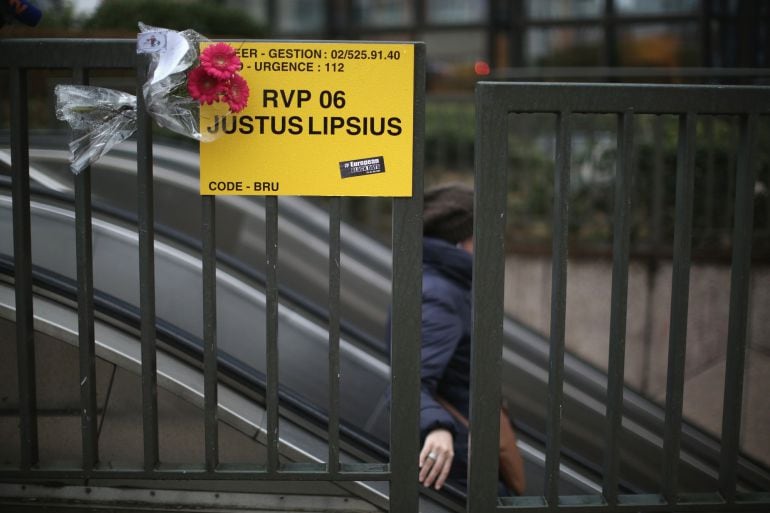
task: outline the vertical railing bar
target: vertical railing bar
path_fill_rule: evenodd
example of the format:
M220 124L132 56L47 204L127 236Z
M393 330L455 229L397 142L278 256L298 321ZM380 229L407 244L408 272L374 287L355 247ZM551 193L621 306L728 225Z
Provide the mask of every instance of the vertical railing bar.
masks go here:
M508 136L507 112L501 109L500 103L490 88L478 86L476 92L476 128L475 167L478 171L475 177L474 210L474 249L472 291L472 333L470 398L470 435L469 474L467 511L490 511L496 506L498 490L500 386L501 380L505 258L505 225L506 219Z
M735 502L737 475L737 464L739 449L745 364L745 356L748 339L747 329L749 306L749 293L753 220L755 172L754 159L757 143L757 115L753 113L742 116L736 182L735 215L733 233L733 246L727 347L720 461L719 490L728 503Z
M35 348L33 317L31 227L29 167L28 114L27 72L23 69L13 67L10 71L10 92L11 128L10 135L13 224L14 266L16 319L16 332L19 397L20 466L22 470L28 470L39 462L38 420L36 394Z
M615 184L613 243L613 260L610 331L608 366L608 383L606 411L606 439L603 492L605 499L610 506L617 505L621 421L622 421L627 308L630 234L630 211L632 175L633 171L634 119L632 111L627 111L619 115L618 138L618 154Z
M714 127L715 121L714 116L705 116L703 121L704 123L704 131L703 136L705 140L706 152L706 178L704 203L704 209L703 234L709 239L718 237L720 229L717 225L716 206L715 198L716 194L715 187L715 138Z
M139 290L141 346L141 368L143 427L144 470L149 472L156 468L159 462L156 346L156 324L154 234L154 201L152 128L151 119L146 109L142 88L147 78L147 66L143 58L137 68L137 146L137 204L139 251Z
M219 462L218 431L217 348L216 280L216 241L215 208L216 197L211 195L205 195L201 197L202 207L202 274L203 296L203 331L204 353L204 395L205 449L206 469L210 472L215 470Z
M672 287L666 399L664 434L664 457L661 488L665 499L671 504L675 504L677 500L679 459L680 453L687 329L693 212L694 169L696 130L696 114L689 112L679 117L679 134L677 162L675 220Z
M279 383L278 324L278 295L277 272L278 244L278 205L276 196L265 196L266 256L266 361L267 388L266 392L267 414L267 473L277 473L279 466L279 395L278 391Z
M733 214L735 205L731 203L735 200L737 182L738 166L738 159L736 153L736 158L732 158L728 159L727 174L728 178L727 183L727 187L724 193L724 204L722 210L721 223L719 227L722 234L728 233L730 227L733 222ZM738 131L731 131L730 138L728 145L732 148L738 148L741 143L741 138L740 127Z
M391 342L392 391L390 424L391 480L390 512L408 511L416 513L418 505L418 491L417 484L419 444L420 332L420 321L421 315L419 302L422 284L421 261L422 257L421 230L422 190L414 188L414 196L410 199L394 198L393 217L393 256Z
M571 151L571 111L561 111L557 117L557 130L554 178L553 248L549 370L546 440L545 496L551 509L558 508L558 495L561 441L561 425L563 401L564 360L565 344L567 260L568 246L568 213Z
M654 313L653 314L654 294L657 278L657 271L659 266L660 250L662 243L662 227L664 196L664 170L662 150L663 144L663 117L659 115L653 119L653 155L651 213L650 253L646 268L646 299L644 337L640 388L643 393L650 393L650 380L652 360L652 348Z
M341 198L334 197L330 199L329 210L329 360L328 364L329 394L329 413L328 440L329 448L328 471L333 477L339 470L339 455L340 383L340 321L341 315L340 296L341 276L340 261L341 245L340 228L341 206Z
M420 374L422 261L422 228L425 104L425 45L417 42L414 46L414 84L412 190L412 198L395 198L393 202L392 225L392 256L391 354L390 468L390 511L400 513L417 513L419 508L418 457L419 452Z
M79 364L80 374L79 382L81 407L81 424L83 469L87 474L94 468L98 461L97 414L96 395L94 311L93 264L91 184L91 170L90 165L75 175L75 215L77 283ZM72 72L76 82L84 84L88 82L87 72L82 68L77 68Z

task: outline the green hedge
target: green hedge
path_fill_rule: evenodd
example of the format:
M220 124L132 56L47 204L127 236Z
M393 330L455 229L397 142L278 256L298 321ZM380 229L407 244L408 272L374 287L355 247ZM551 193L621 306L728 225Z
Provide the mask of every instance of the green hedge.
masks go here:
M571 247L578 251L608 251L612 243L616 157L616 116L574 116L569 199L569 234ZM508 158L508 240L517 247L549 248L550 244L553 201L554 132L555 120L553 115L515 115L509 127ZM635 123L634 172L632 187L632 248L637 254L651 251L667 253L672 245L675 219L676 172L678 144L678 124L675 116L637 116ZM693 213L693 253L698 255L726 258L731 250L739 125L737 117L701 117L697 127ZM475 115L472 100L443 101L429 101L426 110L426 184L457 178L472 182ZM754 229L754 254L762 258L770 255L770 123L760 121L757 135ZM662 208L657 242L654 222L655 192L658 185ZM661 159L661 171L656 185L655 156ZM661 122L659 143L652 137L657 121Z
M90 30L123 29L136 32L139 20L148 25L178 30L192 29L209 38L213 38L229 36L247 38L257 38L264 37L264 29L240 10L224 7L214 2L206 1L185 2L165 0L105 0L85 23L84 28Z

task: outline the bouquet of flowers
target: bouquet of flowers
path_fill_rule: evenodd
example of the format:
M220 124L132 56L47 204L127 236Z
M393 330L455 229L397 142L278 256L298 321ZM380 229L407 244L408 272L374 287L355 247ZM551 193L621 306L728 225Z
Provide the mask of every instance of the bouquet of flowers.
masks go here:
M238 73L242 65L234 48L225 43L210 44L199 56L198 47L209 41L193 30L178 32L150 27L140 23L139 45L148 38L156 38L163 41L159 51L154 48L150 55L151 60L147 80L143 87L143 93L148 111L158 124L175 132L206 142L215 137L200 130L200 105L224 102L232 112L240 112L247 104L249 92L246 82Z
M172 131L203 142L211 141L219 135L200 131L200 105L218 102L225 104L230 112L240 112L248 104L249 90L247 83L239 74L242 64L234 48L225 43L210 44L199 54L200 43L208 43L207 39L191 29L180 32L151 27L140 23L140 32L137 42L137 52L150 54L148 78L141 88L147 111L157 124ZM136 98L130 94L110 89L86 86L58 85L55 90L57 101L56 111L58 119L68 122L76 134L69 145L71 154L71 169L76 174L96 161L114 146L132 135L136 129Z
M241 111L248 104L249 90L246 80L237 73L243 66L234 48L225 43L216 43L204 49L200 57L200 65L193 69L188 76L187 89L191 97L203 104L211 104L218 101L226 102L231 112L236 113Z

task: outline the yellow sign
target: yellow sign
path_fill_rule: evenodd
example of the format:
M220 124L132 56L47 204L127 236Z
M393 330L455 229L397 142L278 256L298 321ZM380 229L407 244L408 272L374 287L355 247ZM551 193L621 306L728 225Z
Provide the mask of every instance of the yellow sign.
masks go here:
M243 65L240 75L247 80L250 92L247 108L237 113L228 112L221 104L201 107L201 132L216 135L216 140L200 144L200 194L352 196L412 196L414 80L414 48L413 44L268 42L229 43L236 49Z

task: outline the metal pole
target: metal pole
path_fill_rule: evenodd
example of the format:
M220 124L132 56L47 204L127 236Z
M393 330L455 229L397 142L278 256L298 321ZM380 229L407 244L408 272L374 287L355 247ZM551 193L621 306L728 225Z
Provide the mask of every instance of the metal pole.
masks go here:
M22 469L27 470L38 463L39 455L36 392L35 349L33 319L31 226L30 201L27 78L26 70L14 67L10 69L11 139L11 155L13 215L14 266L16 317L16 337L18 366L19 400L20 460Z
M219 461L218 430L218 391L217 360L218 356L217 345L216 278L216 243L215 196L207 195L201 197L202 205L202 253L203 319L204 368L204 401L206 469L211 472L217 468Z
M505 219L507 192L507 112L501 109L492 89L478 84L476 91L476 165L474 204L474 247L472 304L473 338L471 358L470 445L467 511L491 511L496 506L498 486L500 389L502 350L502 329L504 298L505 246Z
M393 226L392 230L393 254L391 336L391 384L392 388L390 430L390 511L397 513L416 513L418 509L418 477L420 386L421 298L422 282L422 225L425 105L425 44L415 44L413 161L412 198L395 198L393 202Z
M611 308L606 415L607 423L603 494L608 504L612 506L617 505L621 422L623 414L623 399L627 312L630 229L631 186L633 169L634 119L632 110L619 115L618 140L618 155L615 187L613 247L613 263Z
M334 476L339 470L339 452L340 446L339 431L340 409L340 319L341 315L340 292L341 271L340 266L340 248L341 244L340 235L341 197L330 198L329 217L329 360L328 364L329 394L329 423L328 430L329 449L328 472Z
M81 423L83 466L86 476L94 468L98 461L98 425L96 398L94 311L93 262L91 188L91 170L89 165L75 176L75 211L76 241L78 324L79 361L80 375L79 379L81 407ZM85 85L88 81L87 72L82 68L76 68L74 74L76 81Z
M137 67L137 166L137 202L139 249L140 323L142 355L142 382L144 469L150 471L156 468L159 462L158 423L156 346L156 327L154 229L154 205L152 123L146 108L142 88L147 76L147 68L143 61Z
M267 467L268 473L277 473L279 466L279 364L278 341L278 296L277 273L278 245L278 199L274 196L267 196L265 200L266 216L265 220L266 236L266 328L266 358L267 380L266 399L267 409Z
M757 145L757 113L742 117L741 138L738 157L736 206L733 236L733 249L729 316L722 432L722 444L720 458L719 490L728 503L734 503L736 494L737 464L739 449L746 348L748 344L748 322L752 235L753 222L755 174L754 157Z
M677 162L675 227L671 307L665 421L664 430L664 458L661 487L664 496L670 505L677 504L678 472L680 453L687 329L693 209L694 169L696 124L696 115L690 112L679 117L679 144Z
M545 479L545 496L550 507L557 509L561 443L561 422L562 418L565 340L567 277L569 180L571 149L571 111L560 111L557 118L556 157L554 175L553 246L550 340L546 446Z

